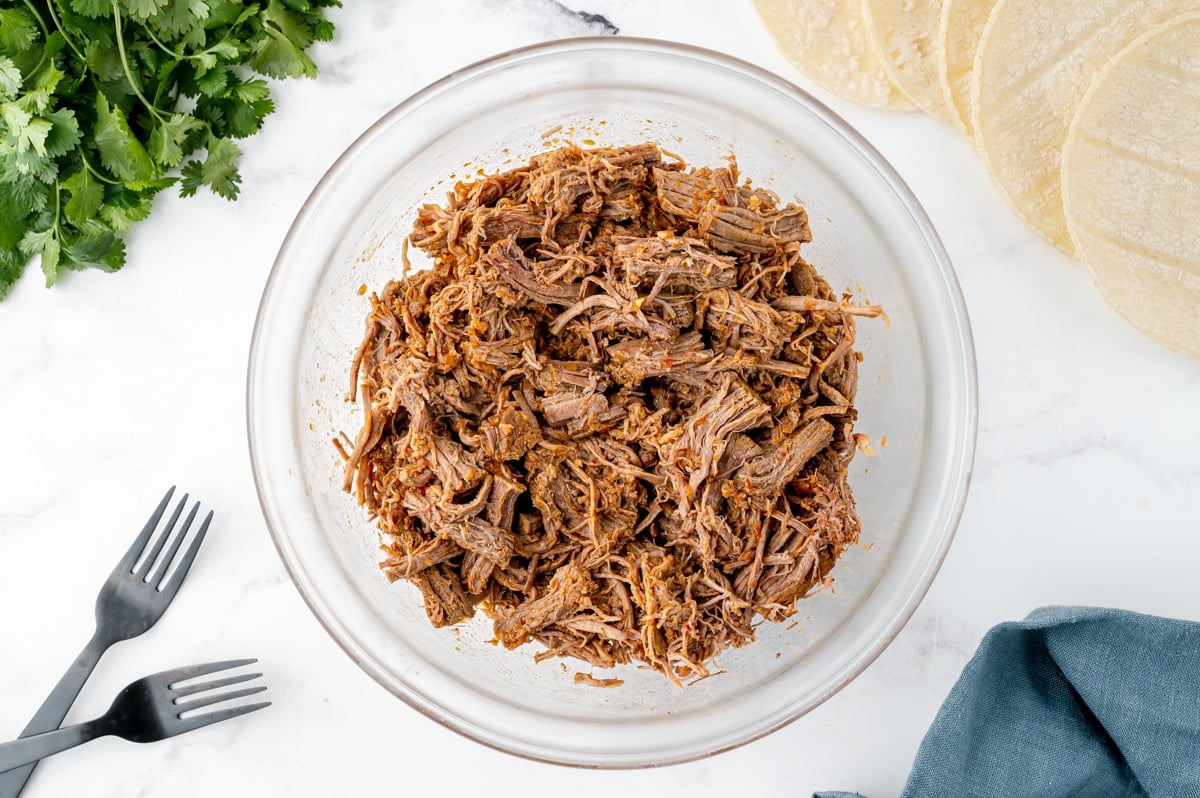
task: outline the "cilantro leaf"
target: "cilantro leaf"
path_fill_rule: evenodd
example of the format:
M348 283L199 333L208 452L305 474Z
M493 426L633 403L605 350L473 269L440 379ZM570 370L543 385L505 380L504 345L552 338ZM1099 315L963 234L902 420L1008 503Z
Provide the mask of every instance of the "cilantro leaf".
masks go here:
M196 84L201 94L212 97L221 94L227 87L229 80L229 71L223 68L218 69L210 69L197 79Z
M52 179L53 166L46 152L46 140L53 124L46 119L35 117L21 106L20 100L0 104L0 122L3 126L4 137L0 141L0 155L5 161L4 177L31 176Z
M97 18L111 14L112 6L111 0L70 0L70 7L77 13L89 18Z
M46 140L53 126L50 121L43 118L35 118L28 122L19 133L17 140L19 149L30 148L40 156L47 156Z
M69 222L80 227L96 215L104 201L104 188L86 168L80 170L60 184L62 189L71 195L64 205L64 213Z
M126 252L124 242L111 232L95 224L86 226L86 231L77 237L67 242L62 252L63 258L74 268L90 267L108 271L115 271L124 266Z
M112 230L118 232L125 230L134 223L146 219L151 211L154 192L140 192L121 186L111 186L105 192L105 201L99 212L100 219Z
M316 77L316 66L304 51L313 41L312 33L301 17L281 4L278 0L270 0L263 15L263 28L267 36L263 39L251 61L251 67L259 73L278 78L293 77Z
M20 101L26 109L42 113L50 106L51 97L61 80L66 75L51 63L44 68L37 71L27 83L29 88Z
M24 108L18 100L0 104L0 121L4 126L8 134L13 140L17 139L32 119L32 114Z
M86 44L83 51L86 59L86 66L99 80L107 82L119 80L124 77L122 63L119 51L113 46L104 44L97 40L93 40Z
M37 28L33 20L25 9L17 7L0 9L0 52L13 53L29 48L35 41L38 33Z
M181 196L193 196L201 185L207 185L216 194L230 200L236 199L240 190L241 176L237 169L237 163L241 155L241 149L231 140L211 137L207 143L208 151L204 161L193 160L183 165L182 174Z
M5 298L21 275L27 262L27 257L15 247L0 249L0 299Z
M54 162L47 155L40 153L32 147L27 147L23 149L16 149L6 152L8 165L16 175L30 177L38 181L46 183L54 181L56 169Z
M14 174L4 176L4 180L0 183L0 216L18 219L43 211L48 205L49 192L51 187L34 176ZM16 239L9 243L0 236L0 246L15 245Z
M158 13L166 4L167 0L118 0L118 4L123 7L129 16L144 20L148 19Z
M29 230L22 239L18 245L21 252L31 257L37 255L41 256L42 267L46 280L47 287L51 286L57 281L61 249L56 227L51 226L41 231Z
M46 139L45 144L46 154L56 158L74 150L81 139L80 129L74 111L68 108L63 108L46 114L45 119L53 125Z
M228 39L224 39L207 48L208 52L214 55L231 61L238 58L241 54L241 48L235 43Z
M15 97L20 89L22 81L21 73L10 57L0 55L0 99L11 99Z
M96 122L93 132L93 137L103 163L116 176L125 180L149 179L155 176L156 170L153 162L140 141L133 135L126 118L119 108L111 107L104 95L98 94L96 98Z
M183 164L181 168L181 180L180 195L183 197L190 197L195 195L200 187L204 184L202 169L203 165L201 161L193 159Z
M222 101L223 116L226 122L225 133L233 138L245 138L254 134L259 130L266 116L274 112L275 108L273 101L268 98L247 102L230 98Z
M177 167L184 157L184 145L190 133L203 127L203 123L194 117L181 113L176 113L167 119L158 121L151 132L149 141L150 153L155 161L167 167Z
M167 0L155 18L158 29L172 37L179 37L192 31L198 27L202 29L209 16L209 4L204 0Z
M324 42L332 41L334 35L335 29L333 24L327 20L323 19L319 19L312 25L313 37L314 40Z
M13 184L4 183L0 185L0 250L13 250L22 239L29 228L28 218L38 212L44 207L44 203L32 202L29 197L13 190Z
M269 99L270 93L269 87L265 80L258 79L254 79L238 83L231 87L230 94L240 100L247 103L253 103Z
M234 82L217 98L202 97L197 103L194 115L208 123L211 132L221 137L244 138L254 134L261 126L265 117L275 110L266 82L258 79L244 82Z

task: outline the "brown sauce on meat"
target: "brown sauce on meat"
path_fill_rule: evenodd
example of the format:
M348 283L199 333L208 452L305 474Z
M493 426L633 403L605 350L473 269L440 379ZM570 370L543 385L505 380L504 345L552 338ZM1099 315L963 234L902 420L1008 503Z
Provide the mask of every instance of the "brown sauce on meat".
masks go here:
M756 617L777 621L796 613L796 602L821 585L841 552L858 539L860 527L846 473L853 454L857 365L854 316L878 316L879 307L849 305L800 255L811 236L805 210L740 180L735 165L687 170L650 143L618 149L567 147L537 156L526 166L454 188L445 205L422 207L409 240L433 259L435 267L390 282L373 299L364 337L352 366L352 396L362 403L365 420L347 460L345 484L377 520L387 558L380 564L391 580L407 579L421 590L430 622L440 627L469 619L480 605L493 617L497 640L511 648L533 640L546 646L535 657L571 656L603 668L637 660L677 680L708 675L707 662L724 649L753 641Z

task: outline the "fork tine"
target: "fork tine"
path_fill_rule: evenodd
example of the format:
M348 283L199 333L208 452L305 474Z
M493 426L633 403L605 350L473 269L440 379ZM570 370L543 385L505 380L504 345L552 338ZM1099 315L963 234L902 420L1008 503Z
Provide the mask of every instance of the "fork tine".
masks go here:
M146 580L155 587L161 582L188 533L199 509L199 502L192 505L192 507L180 531L174 538L165 556L162 557L159 565L155 570L153 576ZM145 577L166 540L166 534L156 548L153 558L147 560L143 568L139 570L139 577ZM177 515L172 518L173 522Z
M215 704L231 701L240 698L261 693L267 690L267 685L258 685L258 686L222 693L210 696L203 696L193 701L177 705L180 714L199 709Z
M263 673L248 673L210 681L172 690L177 698L175 703L179 703L178 699L194 694L229 686L262 677Z
M163 568L163 578L157 587L163 594L167 601L171 600L180 587L190 568L205 537L213 516L212 510L206 516L200 528L192 540L191 544L179 558L179 562L174 573L168 579L165 577L167 564Z
M129 573L133 572L134 566L158 524L177 486L172 485L168 490L143 528L117 566L117 572L125 571Z
M178 733L187 732L263 709L272 705L270 701L229 708L218 712L208 713L186 719L179 719L178 723L182 724Z
M144 580L156 561L172 533L181 514L190 496L185 493L175 508L163 529L154 540L141 566L134 573L138 579ZM186 525L183 532L186 533Z
M161 673L158 677L165 680L169 689L174 689L175 684L195 678L256 663L258 660L254 658L232 660L209 663L187 667Z

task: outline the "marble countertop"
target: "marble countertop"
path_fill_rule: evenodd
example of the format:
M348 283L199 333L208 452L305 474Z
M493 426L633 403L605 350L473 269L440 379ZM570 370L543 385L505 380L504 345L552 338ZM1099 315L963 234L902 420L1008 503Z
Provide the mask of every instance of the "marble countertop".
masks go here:
M0 737L16 735L90 634L95 592L165 487L176 482L217 512L208 543L168 617L147 635L111 649L68 718L80 721L103 711L119 687L141 675L185 663L257 655L270 679L271 710L150 747L106 739L59 756L39 769L24 795L107 797L245 795L527 794L529 790L580 797L657 792L702 796L740 794L752 778L760 795L807 795L814 789L855 789L875 798L898 793L924 731L987 627L1049 603L1097 604L1200 620L1194 569L1200 558L1200 363L1145 340L1106 305L1081 267L1043 242L1010 213L965 139L933 118L865 110L815 89L780 56L746 0L460 0L446 3L346 0L335 41L315 48L321 79L277 85L278 111L245 147L243 194L235 205L205 194L187 201L166 194L129 239L129 266L119 275L73 274L49 292L33 267L0 308L0 415L5 433L0 468ZM973 485L955 543L927 598L900 636L865 673L818 709L764 740L701 762L654 771L599 773L534 764L484 748L440 727L392 697L356 667L321 629L284 573L258 508L244 435L245 364L257 303L276 250L301 203L334 158L387 109L446 72L509 48L551 38L614 33L679 40L732 53L797 81L840 112L889 158L926 207L955 263L974 327L980 383L980 429Z

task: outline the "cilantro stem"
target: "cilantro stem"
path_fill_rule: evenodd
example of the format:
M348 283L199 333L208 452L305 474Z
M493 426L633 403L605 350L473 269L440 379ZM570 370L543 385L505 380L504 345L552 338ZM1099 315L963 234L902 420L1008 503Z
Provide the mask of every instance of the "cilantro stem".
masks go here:
M215 44L201 51L192 53L182 53L171 49L159 39L149 27L145 27L145 32L149 39L161 49L166 54L180 61L190 61L199 59L206 55L211 53L217 49L217 47L225 41L224 38ZM237 30L237 25L229 31L231 33Z
M122 67L126 77L135 95L152 115L160 122L166 123L166 120L157 108L145 97L133 75L129 65L124 43L120 13L118 5L114 0L112 6L114 18L116 43L121 60Z
M60 223L62 202L61 197L62 191L59 180L56 178L54 183L55 205L55 210L53 226L54 234L53 238L59 244L59 263L61 261L63 246L63 236Z
M55 178L55 216L54 220L55 236L61 243L62 239L60 224L61 204L61 188L59 180Z
M91 165L82 147L78 147L77 151L81 159L83 165L88 172L99 181L112 185L122 185L121 181L115 180L104 176Z
M49 31L44 21L31 1L32 0L23 0L26 6L34 17L42 30L44 37L48 40L50 35Z
M58 19L54 8L55 4L54 0L49 0L46 4L47 10L56 28L62 35L68 45L85 66L87 61L85 56L72 39L66 32L65 28ZM27 4L30 0L26 0Z
M34 16L43 33L44 39L48 44L50 35L48 28L41 16L37 11L30 0L24 0L25 4ZM46 59L46 47L43 46L41 56L35 66L29 72L30 75L37 73L41 68Z
M144 30L146 34L163 52L177 60L184 60L194 57L176 52L167 47L154 33L147 25Z

